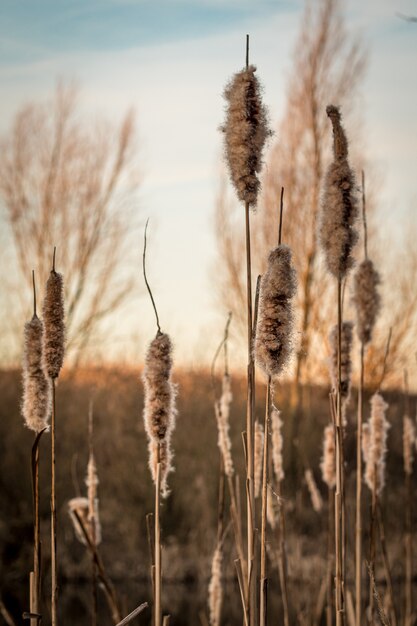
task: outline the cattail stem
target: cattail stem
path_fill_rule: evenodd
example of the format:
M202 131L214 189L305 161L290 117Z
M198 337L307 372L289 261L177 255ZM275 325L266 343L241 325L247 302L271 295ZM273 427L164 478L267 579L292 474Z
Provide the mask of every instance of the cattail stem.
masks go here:
M40 604L40 525L39 502L39 444L41 435L45 431L41 431L36 437L32 449L32 471L33 493L34 517L34 557L33 584L30 584L30 611L34 614L39 614ZM31 626L37 626L38 622L36 617L31 620Z
M266 626L267 620L267 586L268 582L266 568L266 533L268 486L268 438L269 420L271 401L271 377L268 378L266 393L264 432L263 461L262 503L261 526L261 548L260 571L260 626Z
M363 169L361 173L362 193L362 210L363 216L364 238L364 249L365 259L368 259L368 250L367 231L366 208L365 182L365 174Z
M287 570L285 528L285 515L284 502L280 500L279 517L279 548L278 563L280 583L283 607L284 626L289 626L289 605L288 582ZM280 491L280 486L278 486L278 496L281 497Z
M412 626L412 560L413 562L412 540L412 477L410 473L405 473L405 492L406 496L405 511L405 620L404 622L405 626Z
M156 476L155 483L155 514L154 518L155 526L155 556L154 560L155 564L155 577L154 600L154 626L161 626L161 620L162 616L161 609L161 586L162 582L161 575L161 555L160 532L160 492L161 478L160 473L161 469L160 460L160 447L158 443Z
M56 395L55 378L51 378L52 388L52 404L51 427L51 616L52 626L57 626L57 599L58 593L57 570L57 532L56 509L56 485L55 462L55 444L56 434L55 429L56 407ZM54 259L55 257L55 248L54 250Z
M369 568L372 573L373 577L375 577L375 564L376 542L375 538L376 532L376 514L378 499L376 487L376 481L377 469L375 466L374 471L374 489L372 489L372 496L370 520L370 549ZM370 577L369 598L369 617L371 626L374 626L375 622L375 608L373 584L372 577Z
M377 517L379 534L380 541L384 567L389 599L391 606L392 626L397 626L398 623L397 618L395 605L391 571L385 537L385 533L381 510L379 503L377 503L377 509L376 513Z
M357 433L356 468L357 466L356 477L356 509L355 532L356 545L355 578L356 598L355 596L356 606L356 626L361 626L362 604L362 513L361 509L362 505L362 432L363 410L364 369L364 355L365 347L363 342L361 342L360 361L360 377L358 393Z
M326 619L326 626L332 626L333 622L332 616L333 610L333 595L332 591L333 585L333 551L334 540L333 536L334 514L334 509L333 505L334 501L334 497L333 488L329 487L328 490L328 527L327 532L328 536L327 553L327 596Z
M340 277L337 284L338 334L338 382L337 386L335 434L336 450L336 479L335 502L335 563L336 573L335 590L336 626L343 626L345 622L344 591L344 565L343 561L344 545L344 537L343 510L344 506L343 481L343 443L342 420L341 373L341 346L342 324L342 282Z
M281 245L282 241L282 233L283 215L283 211L284 203L283 205L284 193L284 187L281 187L280 204L279 224L278 235L278 245Z

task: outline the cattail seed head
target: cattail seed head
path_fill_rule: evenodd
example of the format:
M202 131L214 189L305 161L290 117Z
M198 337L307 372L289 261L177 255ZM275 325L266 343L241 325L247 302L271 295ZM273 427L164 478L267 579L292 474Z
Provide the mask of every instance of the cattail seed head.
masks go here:
M364 463L367 464L369 456L370 442L370 426L368 422L362 424L362 452Z
M42 355L44 328L42 322L35 314L31 320L25 324L24 333L23 381L23 391L22 414L24 418L26 426L37 433L48 427L48 422L51 406L50 385L44 373Z
M267 521L273 531L276 527L278 515L278 510L277 512L278 506L277 499L270 485L268 485L267 494L267 506L266 510L267 514Z
M381 305L381 299L377 289L380 282L380 277L371 260L365 259L359 266L354 277L354 287L353 301L356 307L357 323L357 332L360 341L365 345L371 340L372 333Z
M292 301L297 289L296 273L292 263L292 254L290 248L285 245L280 245L269 253L267 269L261 280L258 318L255 341L255 356L258 364L268 376L274 377L280 374L289 361L293 343L293 330L294 318Z
M254 483L255 497L259 497L261 488L262 477L263 463L264 432L263 426L257 421L255 422L254 443Z
M318 514L322 510L323 504L322 498L314 478L312 471L308 468L305 472L305 477L307 485L310 495L313 508Z
M406 415L403 419L403 450L404 470L406 474L410 476L413 470L414 450L414 446L416 441L414 424L410 417Z
M272 406L271 413L271 431L272 453L273 468L274 470L275 478L278 483L282 481L284 477L283 460L283 445L282 428L283 424L280 415L280 411L274 406Z
M351 352L353 340L353 323L349 321L345 321L342 325L341 336L341 390L342 410L344 414L350 398L352 365L351 356ZM331 331L329 338L331 348L330 369L331 382L334 390L337 391L338 379L338 327L336 324Z
M211 570L211 577L208 592L208 601L210 620L210 626L220 626L221 612L223 592L222 587L222 571L223 553L221 544L218 544L213 555Z
M52 270L47 281L45 297L43 304L43 316L45 329L44 336L44 348L43 352L44 368L48 376L53 379L58 377L63 364L65 348L64 300L63 295L63 278L61 274Z
M218 430L218 444L223 460L224 471L227 477L233 476L234 472L234 468L231 450L231 443L229 429L230 425L229 423L230 405L232 400L231 383L230 376L226 373L223 378L222 387L222 395L219 401L215 403L215 412Z
M353 264L352 250L358 239L358 235L355 225L358 213L358 205L355 190L355 178L347 160L348 152L348 146L346 136L341 125L341 117L339 109L334 106L328 106L326 111L332 123L333 129L333 161L327 171L325 178L319 228L319 236L325 256L328 269L338 280L342 280Z
M170 492L168 488L167 481L169 474L174 471L172 463L173 459L173 455L170 443L170 438L164 438L159 444L153 439L149 439L148 443L149 461L149 466L153 481L156 485L157 474L158 454L158 444L159 446L160 478L161 494L165 499L169 494Z
M252 65L234 75L224 92L224 97L227 103L225 124L221 128L225 137L225 155L229 170L231 180L236 190L239 200L252 206L256 204L260 186L259 175L262 165L262 153L267 138L270 134L267 112L261 98L261 87L255 74L256 68Z
M382 492L385 482L385 460L387 449L386 443L387 437L387 432L390 426L385 416L388 405L384 400L381 394L377 392L371 397L371 416L369 422L370 431L369 444L369 449L365 472L365 481L371 491L377 495Z
M336 483L336 461L335 438L334 429L333 425L330 424L324 428L323 449L323 454L320 466L324 483L331 489L335 487Z
M89 503L88 520L91 522L94 518L96 508L96 502L98 504L97 489L99 482L96 464L95 461L94 454L90 453L89 459L87 467L87 474L86 479L88 503Z

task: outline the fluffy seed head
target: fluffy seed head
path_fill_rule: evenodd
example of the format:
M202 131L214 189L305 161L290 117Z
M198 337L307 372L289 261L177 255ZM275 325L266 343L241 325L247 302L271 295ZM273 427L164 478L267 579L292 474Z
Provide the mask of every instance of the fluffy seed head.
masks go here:
M43 368L42 354L44 329L42 321L37 316L33 316L32 321L25 323L24 334L23 381L23 391L22 414L24 418L26 426L37 433L48 427L48 422L50 411L51 402L50 395L50 385L45 375Z
M353 322L347 321L342 323L341 342L341 388L342 410L345 413L350 397L352 365L351 356L351 352L353 340ZM329 338L331 348L330 369L331 382L334 390L337 390L338 380L338 328L336 324L331 331Z
M388 405L384 400L380 393L376 392L371 399L371 416L369 422L370 431L369 444L369 449L365 472L365 480L370 490L378 495L382 492L385 482L385 460L387 449L386 443L387 437L387 432L390 426L385 416Z
M272 406L271 413L271 430L272 452L272 458L275 478L278 483L282 481L284 477L283 460L283 452L282 421L280 417L280 411L274 406Z
M262 425L257 421L255 422L254 443L254 483L255 497L258 497L260 494L262 478L263 460L264 434L264 430Z
M230 405L232 400L231 383L230 376L226 373L223 378L222 387L222 395L219 402L215 402L215 412L218 430L218 445L222 455L225 474L229 477L233 476L234 470L233 461L231 451L231 443L229 429L230 423L229 425Z
M222 587L222 570L223 554L221 545L218 544L213 555L211 570L211 577L208 592L208 601L210 620L210 626L220 626L221 611L223 594Z
M326 111L332 123L334 143L333 148L334 158L326 173L322 201L319 229L319 236L325 256L328 269L337 279L341 280L353 265L352 250L358 239L358 235L355 225L358 213L358 205L355 190L355 182L354 175L347 160L348 148L346 136L340 122L341 118L339 108L330 105Z
M403 419L403 448L404 470L407 475L411 475L413 470L414 450L414 446L416 441L414 424L410 417L406 415Z
M258 364L268 376L274 377L280 374L289 361L293 343L293 330L294 318L292 301L297 289L296 273L292 263L292 254L290 248L285 245L280 245L269 254L267 269L261 280L258 318L255 342L255 356Z
M336 458L334 429L333 425L330 424L324 428L323 449L323 454L320 466L324 483L331 489L335 487L336 483Z
M63 295L63 278L61 274L52 270L47 281L45 297L43 304L43 316L45 329L44 336L44 348L43 355L45 371L50 378L58 378L63 363L65 348L64 300Z
M277 510L278 508L277 499L270 486L268 484L267 493L267 521L273 531L276 527L278 514Z
M88 517L89 522L91 522L95 515L95 511L97 507L98 501L97 493L97 489L99 482L96 464L95 461L94 454L90 453L87 469L86 483L87 487L87 494L89 506Z
M354 288L353 301L356 307L357 323L357 331L359 339L364 345L370 341L377 316L380 310L381 302L380 294L378 292L378 286L380 283L380 278L371 260L365 259L359 266L354 277Z
M305 477L314 510L319 513L322 510L323 504L322 498L317 486L313 475L311 470L307 469L305 472Z
M370 426L368 422L362 424L362 452L364 463L367 464L369 456L370 442Z
M91 534L91 526L88 519L89 511L89 506L88 499L83 497L77 497L72 499L68 503L68 510L74 529L77 538L83 545L87 545L84 533L82 529L83 527L92 542L93 538ZM101 542L101 528L97 509L94 514L94 542L96 546ZM77 512L79 520L75 514Z
M164 438L159 444L160 477L161 494L165 499L169 494L170 492L168 488L167 481L169 474L174 471L172 463L173 459L173 455L170 443L170 438ZM149 466L154 484L156 484L157 474L158 452L158 443L153 439L149 439L148 443L149 459Z
M269 129L267 112L261 98L261 87L255 74L256 68L252 65L234 75L224 92L226 103L226 120L224 126L220 129L224 132L225 142L225 155L229 170L231 180L235 188L240 201L255 205L260 187L259 175L262 165L262 153L267 137L272 133Z

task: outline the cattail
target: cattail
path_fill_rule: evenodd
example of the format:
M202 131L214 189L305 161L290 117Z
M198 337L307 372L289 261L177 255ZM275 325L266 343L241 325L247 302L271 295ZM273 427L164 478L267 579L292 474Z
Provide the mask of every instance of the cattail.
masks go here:
M24 333L23 383L23 394L22 413L27 427L37 433L48 427L48 421L51 407L50 386L43 369L42 354L44 328L41 320L35 314L31 320L25 324Z
M277 510L276 510L278 506L276 502L276 497L272 490L271 486L268 484L267 495L267 520L272 530L276 529L277 517Z
M87 545L85 534L85 532L93 543L89 521L89 505L88 498L82 497L76 497L68 501L68 510L74 529L77 538L83 545ZM95 511L94 516L94 542L97 546L101 541L101 528L98 516L98 511Z
M167 480L170 473L174 471L172 463L173 455L170 443L170 439L167 438L158 443L151 438L148 443L149 459L149 466L154 483L156 483L156 479L158 459L158 445L159 445L160 479L161 481L161 493L164 498L168 496L170 492L167 485Z
M413 468L414 452L414 445L416 440L415 435L415 430L413 422L410 417L406 415L403 419L403 447L404 469L405 473L410 476L412 473Z
M87 487L88 509L88 521L90 525L94 527L96 533L98 527L100 527L98 516L98 506L99 502L97 493L97 489L99 482L94 455L91 451L89 458L87 469L86 483ZM95 533L94 538L94 544L99 544L101 537L97 537Z
M230 376L228 374L224 374L222 384L222 394L220 400L215 403L215 412L218 430L218 445L223 459L224 471L227 477L231 477L234 473L233 459L231 453L231 443L229 431L229 423L230 407L232 399L231 382Z
M297 285L295 269L292 264L292 254L290 248L285 245L280 245L269 253L268 266L261 281L258 320L256 333L255 348L255 354L257 362L267 375L273 377L278 375L287 364L291 353L292 345L293 324L294 318L292 300L296 292Z
M358 205L355 193L355 178L347 160L348 154L347 138L341 125L341 115L338 108L332 105L327 107L326 112L332 123L333 129L333 147L334 159L329 167L325 178L319 229L319 235L322 247L324 251L328 270L339 280L343 279L349 269L353 266L352 249L358 239L358 234L354 226L358 213Z
M145 391L144 424L149 438L158 443L169 437L175 425L176 410L175 405L175 389L171 380L172 358L172 346L169 335L159 332L148 348L143 375L143 380Z
M357 331L359 339L364 346L370 341L377 316L380 310L381 302L380 294L378 292L378 286L380 283L380 277L371 260L365 259L359 266L355 274L353 289L354 289L353 300L356 308L357 320Z
M254 445L254 481L255 497L258 497L260 495L260 491L262 479L263 459L264 435L264 430L262 425L257 421L255 422Z
M213 555L211 571L211 577L209 585L209 595L208 600L210 620L210 626L219 626L220 622L223 592L222 591L222 568L223 556L221 543L217 546Z
M52 270L47 281L45 298L43 304L43 316L45 329L44 336L44 341L43 358L44 368L48 376L53 379L57 378L63 363L65 347L64 303L63 294L63 279L62 275Z
M256 205L260 184L258 175L262 166L262 153L267 137L272 133L269 129L267 111L261 99L261 87L255 74L256 68L252 65L234 75L224 92L224 97L227 103L225 124L221 128L225 136L225 155L229 170L231 180L236 190L239 200L250 205Z
M371 399L371 416L369 422L370 428L369 449L365 473L365 480L370 490L378 495L381 493L385 483L385 459L387 448L386 446L387 432L390 426L385 416L388 405L384 400L380 393L376 392Z
M310 495L313 508L316 512L320 512L322 510L323 504L322 498L317 486L313 475L311 470L307 469L305 472L305 477L308 488Z
M369 423L363 423L362 426L362 452L364 463L367 464L369 456L370 440L370 427Z
M342 323L341 340L341 392L342 410L345 412L350 396L352 364L351 357L351 351L353 340L353 323L348 321ZM337 391L338 377L338 327L336 324L331 331L329 338L331 348L330 369L330 374L333 388Z
M330 424L324 428L323 449L323 454L320 466L324 483L331 489L335 487L336 483L336 466L334 426Z
M283 453L282 455L283 448L282 427L283 423L280 417L280 411L274 406L271 407L271 430L272 452L272 458L275 478L278 483L282 481L284 477L283 460Z

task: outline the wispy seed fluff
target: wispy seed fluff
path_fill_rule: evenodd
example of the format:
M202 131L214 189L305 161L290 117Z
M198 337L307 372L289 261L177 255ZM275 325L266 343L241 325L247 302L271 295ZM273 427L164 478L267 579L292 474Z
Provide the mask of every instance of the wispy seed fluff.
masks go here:
M323 504L322 498L317 486L313 475L311 470L307 469L305 472L305 477L308 488L310 495L313 508L316 512L320 512L322 510Z
M97 489L99 482L96 464L93 453L90 453L87 469L86 483L87 487L88 511L88 517L89 529L94 524L94 542L97 546L101 539L101 528L99 520L99 503Z
M404 470L407 475L411 475L413 470L414 450L414 446L416 441L414 424L410 417L406 415L403 418L403 448Z
M335 444L334 426L330 424L324 428L323 447L323 455L321 461L320 467L322 474L323 481L328 487L330 489L334 488L336 484L336 467Z
M259 309L255 343L255 356L258 364L268 376L274 377L280 374L289 361L293 343L293 331L294 317L292 300L296 292L297 286L296 273L292 263L292 254L290 248L285 245L280 245L269 253L267 269L261 280Z
M222 456L225 475L231 477L234 473L234 468L231 450L231 443L229 429L230 425L229 423L230 407L232 399L231 380L229 375L225 374L223 377L222 386L222 394L220 400L215 403L215 412L218 430L218 445Z
M353 287L353 301L356 307L357 323L357 333L360 341L365 345L371 340L373 330L377 316L380 310L381 302L380 294L378 292L378 287L380 283L380 277L371 260L365 259L359 266L354 276Z
M279 504L278 506L277 498L272 489L270 485L268 485L267 494L267 519L268 523L273 531L276 527L278 516L278 512Z
M210 619L210 626L220 626L222 601L223 594L222 587L222 569L223 555L220 543L216 548L213 556L211 570L211 577L208 592L208 603Z
M369 456L370 442L370 426L368 422L362 424L362 452L364 463L367 464Z
M377 392L371 397L371 416L369 422L369 449L365 472L365 480L367 485L373 493L376 488L376 495L381 493L385 483L385 460L387 449L386 443L387 437L387 432L390 426L385 416L388 405L384 400L382 396Z
M37 433L48 427L48 422L50 411L50 385L45 375L43 368L42 353L44 328L42 322L35 314L31 320L25 324L24 333L23 381L23 391L22 414L24 418L26 426Z
M350 397L352 367L351 354L353 339L353 322L347 321L342 323L341 340L341 388L342 410L345 411ZM330 365L330 370L331 382L334 390L337 390L338 378L338 327L336 324L331 331L329 338L331 350Z
M229 170L231 180L235 188L240 201L255 205L260 187L259 175L262 165L262 153L267 137L272 133L269 129L267 111L261 99L261 89L260 84L255 74L256 68L252 65L235 74L225 89L224 96L227 103L225 124L221 128L225 137L225 155Z
M167 481L169 474L174 471L172 463L173 459L173 455L170 443L170 438L166 438L159 443L159 457L160 467L161 495L166 498L170 492L168 488ZM149 466L154 484L155 482L156 484L158 456L158 443L151 438L148 443L149 461Z
M283 424L280 415L280 411L274 406L272 406L271 413L271 430L272 452L272 458L275 478L278 483L282 481L284 477L283 460L283 445L282 428Z
M63 364L65 348L64 300L63 295L63 278L61 274L52 270L46 284L46 289L45 298L43 304L43 316L45 329L44 336L43 361L45 370L48 376L53 379L58 377Z
M358 239L358 233L354 226L358 213L358 206L355 191L355 179L347 159L348 155L348 146L346 136L341 124L341 116L339 108L331 105L326 108L327 114L331 121L333 128L333 161L326 172L322 201L319 229L319 236L325 256L328 269L337 279L341 280L353 265L352 250Z
M254 483L255 497L259 497L261 488L263 465L264 432L263 426L257 421L255 422L254 443Z
M90 540L93 540L91 533L91 527L88 520L88 515L89 507L88 498L82 497L78 497L71 499L68 503L68 510L74 529L77 539L84 545L88 545L82 528L84 528ZM98 545L101 541L101 527L100 525L97 510L97 516L95 513L95 538L94 536L95 545ZM76 512L80 519L80 523L75 514Z

